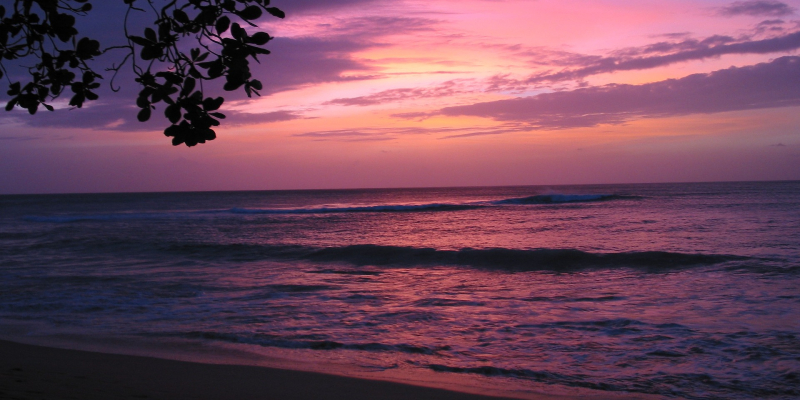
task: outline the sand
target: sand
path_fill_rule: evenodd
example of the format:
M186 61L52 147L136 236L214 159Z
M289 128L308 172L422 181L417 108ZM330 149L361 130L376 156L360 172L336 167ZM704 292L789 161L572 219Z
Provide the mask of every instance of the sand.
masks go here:
M21 400L62 399L97 400L123 399L174 400L192 399L237 400L262 399L317 400L335 399L358 400L406 400L486 400L511 399L507 397L475 394L387 381L365 379L303 371L258 366L200 363L139 356L114 354L46 347L0 340L0 400L11 399ZM642 394L600 392L568 396L526 393L519 398L534 400L613 399L662 399L662 397Z
M234 399L238 400L257 399L398 399L485 400L502 398L477 395L391 382L361 379L309 372L250 366L207 364L134 356L109 354L34 346L0 340L0 399L80 399L84 400L133 399ZM549 399L556 397L542 396Z

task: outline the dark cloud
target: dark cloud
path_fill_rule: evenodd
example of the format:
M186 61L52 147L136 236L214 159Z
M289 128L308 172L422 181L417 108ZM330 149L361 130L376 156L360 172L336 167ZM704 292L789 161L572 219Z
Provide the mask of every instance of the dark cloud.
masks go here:
M307 37L305 38L276 38L270 45L271 54L263 58L261 65L253 65L254 75L260 79L265 87L260 94L266 95L294 89L313 84L369 79L373 78L372 67L352 58L349 54L381 45L344 38L327 39L321 38Z
M271 42L272 54L261 58L261 64L252 63L253 75L263 83L262 95L268 95L321 83L371 79L371 67L350 58L348 54L375 45L340 39L327 40L316 38L278 38ZM62 109L47 113L43 108L34 117L22 112L14 112L15 120L32 127L104 129L124 131L160 131L170 124L163 116L164 104L158 104L152 118L147 123L140 123L136 118L139 109L134 105L139 88L130 72L126 70L114 82L122 87L119 93L112 92L106 82L99 90L100 100L87 103L83 109ZM278 113L255 114L242 116L224 109L230 102L248 99L243 91L227 92L219 88L223 82L206 82L206 96L223 96L227 101L220 110L229 117L222 122L223 126L240 125L246 121L255 123L272 122L267 119L287 115ZM0 93L0 105L9 99ZM66 102L71 94L67 91L63 97ZM365 74L357 76L358 71Z
M759 35L768 34L780 34L786 31L786 28L784 27L785 21L780 19L774 19L772 20L766 20L761 22L756 26L755 33Z
M42 108L34 115L30 115L25 111L17 109L9 113L16 122L31 127L45 128L55 132L72 129L102 129L122 131L162 131L170 122L161 117L164 107L159 107L148 122L142 123L137 120L137 114L139 110L134 104L135 96L123 98L116 97L111 94L107 94L104 100L90 103L81 109L74 108L58 109L50 113Z
M539 129L559 129L575 127L588 127L600 124L617 124L637 118L678 116L701 113L710 113L800 105L800 57L786 56L770 62L739 68L734 67L705 74L695 74L679 79L673 79L642 85L611 85L544 94L530 97L480 103L441 109L438 114L452 116L478 116L503 121L526 122Z
M323 37L306 37L276 38L266 46L273 54L259 57L260 63L250 61L254 78L259 79L263 85L262 95L268 95L322 83L372 79L376 77L367 62L354 59L350 54L383 45L374 41L380 36L378 27L382 25L422 27L423 22L416 19L398 17L394 18L363 18L356 24L346 29L338 29L336 34ZM81 128L110 129L126 131L160 131L169 124L162 116L164 106L160 104L149 122L141 123L136 120L138 109L134 104L139 89L129 68L124 68L114 82L123 89L118 93L113 93L108 87L112 73L103 73L105 80L98 92L101 100L87 103L83 109L77 110L62 109L52 113L42 110L34 116L13 112L14 120L29 126L59 129L64 128ZM101 38L102 44L114 44L123 38L121 26L125 13L123 2L100 2L91 13L90 17L79 19L81 35ZM241 121L270 122L270 118L286 118L287 114L275 113L241 115L225 110L226 105L238 100L247 100L244 91L225 92L221 88L222 82L205 82L206 96L224 96L226 103L221 111L228 116L223 125L243 124ZM298 10L323 10L341 5L353 5L367 2L363 0L342 0L333 5L329 1L292 0L292 6ZM122 54L112 52L94 63L96 70L101 71L112 64L120 62ZM11 78L28 79L22 71L11 70ZM3 90L0 94L0 104L4 104L8 99ZM67 90L62 97L67 102L71 94ZM342 26L347 26L347 21L340 21ZM278 8L284 5L273 2Z
M43 128L56 132L72 129L91 129L130 132L143 132L162 131L169 125L169 121L162 117L164 109L163 103L156 105L156 109L150 120L146 122L139 122L137 118L138 108L132 103L134 98L125 96L116 97L112 94L101 102L92 103L82 109L58 109L53 112L48 112L43 109L34 115L30 115L24 110L15 110L7 114L11 121L33 127ZM286 121L304 117L299 113L285 110L260 113L247 113L232 111L222 110L227 118L221 121L223 127Z
M653 35L650 37L656 38L661 37L675 40L689 37L692 34L689 32L674 32L670 33L665 33Z
M226 115L228 117L225 122L225 126L234 126L267 123L286 121L304 118L302 114L294 111L283 111L277 111L262 113L227 112Z
M505 124L497 129L461 129L466 132L451 134L442 138L443 139L450 139L470 137L481 136L489 136L512 133L525 132L537 129L536 128L527 124Z
M545 73L533 76L521 82L527 84L581 79L593 75L619 71L640 70L654 68L687 61L698 60L730 54L764 54L794 50L800 48L800 31L785 35L762 40L742 41L733 43L735 39L725 36L713 36L700 41L694 40L686 40L679 42L665 42L652 44L635 49L627 49L609 57L587 58L587 63L582 67L551 73Z
M316 25L324 30L326 36L337 36L358 37L364 40L368 41L391 35L404 34L415 32L428 32L433 31L439 22L433 19L414 17L382 16L369 16L371 17L345 18L337 18L328 23Z
M41 137L35 136L0 136L0 140L11 141L18 141L22 142L41 139Z
M407 100L414 100L424 98L446 97L465 92L466 90L460 86L459 81L451 80L434 87L428 88L403 88L387 90L370 95L351 98L339 98L323 103L325 105L364 106L374 105L397 102Z
M329 13L344 8L356 6L366 6L371 3L377 3L377 0L291 0L273 0L270 5L275 6L286 12L287 18L291 18L293 15L309 13Z
M774 17L790 15L794 13L794 9L788 5L782 2L773 0L749 0L745 1L737 1L726 7L720 8L720 14L726 16L748 15L751 16L770 16Z
M430 133L423 128L363 128L361 129L348 129L338 130L316 131L301 133L292 136L311 138L318 141L345 141L349 142L356 141L382 141L393 140L400 136L412 134Z
M525 123L512 122L496 127L473 127L469 128L457 127L439 127L435 128L415 127L393 128L364 128L352 130L347 129L343 130L315 131L293 135L299 137L306 137L321 141L383 141L392 140L411 135L444 135L440 139L445 139L489 135L493 135L532 130L531 126Z
M391 116L396 118L422 121L436 115L436 113L424 112L407 112L405 113L400 113L392 114Z

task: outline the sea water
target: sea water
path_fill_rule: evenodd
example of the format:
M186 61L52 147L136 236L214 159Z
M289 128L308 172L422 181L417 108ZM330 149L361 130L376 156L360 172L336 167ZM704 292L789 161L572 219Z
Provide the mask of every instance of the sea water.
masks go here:
M25 335L35 338L66 330L79 335L169 343L184 341L208 347L231 348L350 366L387 376L417 373L431 378L466 377L477 386L501 386L508 390L577 388L693 399L796 398L800 396L800 182L767 182L527 187L40 195L0 196L0 318L4 324L31 323Z

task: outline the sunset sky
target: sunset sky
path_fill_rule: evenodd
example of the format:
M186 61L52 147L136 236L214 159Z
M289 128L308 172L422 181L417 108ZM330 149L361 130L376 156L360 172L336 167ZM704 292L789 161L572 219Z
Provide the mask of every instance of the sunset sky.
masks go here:
M272 4L286 10L286 20L268 19L261 27L277 38L266 47L272 51L255 71L265 86L260 98L249 100L241 94L228 95L223 110L229 116L217 132L218 139L192 148L172 146L161 130L169 123L161 117L163 105L149 124L136 122L135 82L121 81L122 93L102 93L100 100L78 110L69 110L63 98L53 113L42 111L31 117L21 110L0 113L0 193L235 190L557 184L800 179L800 1L638 0L273 0ZM107 37L120 26L119 8L95 4L89 34Z

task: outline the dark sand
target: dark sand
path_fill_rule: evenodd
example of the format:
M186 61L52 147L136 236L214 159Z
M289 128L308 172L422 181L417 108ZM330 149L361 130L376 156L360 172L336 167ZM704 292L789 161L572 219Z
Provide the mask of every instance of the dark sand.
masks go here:
M353 400L396 399L485 400L502 398L477 395L391 382L361 379L309 372L250 366L207 364L168 360L146 357L109 354L34 346L0 340L0 399L79 399L83 400L136 399L233 399L237 400L258 399L344 399ZM565 397L541 395L541 399L562 399Z

